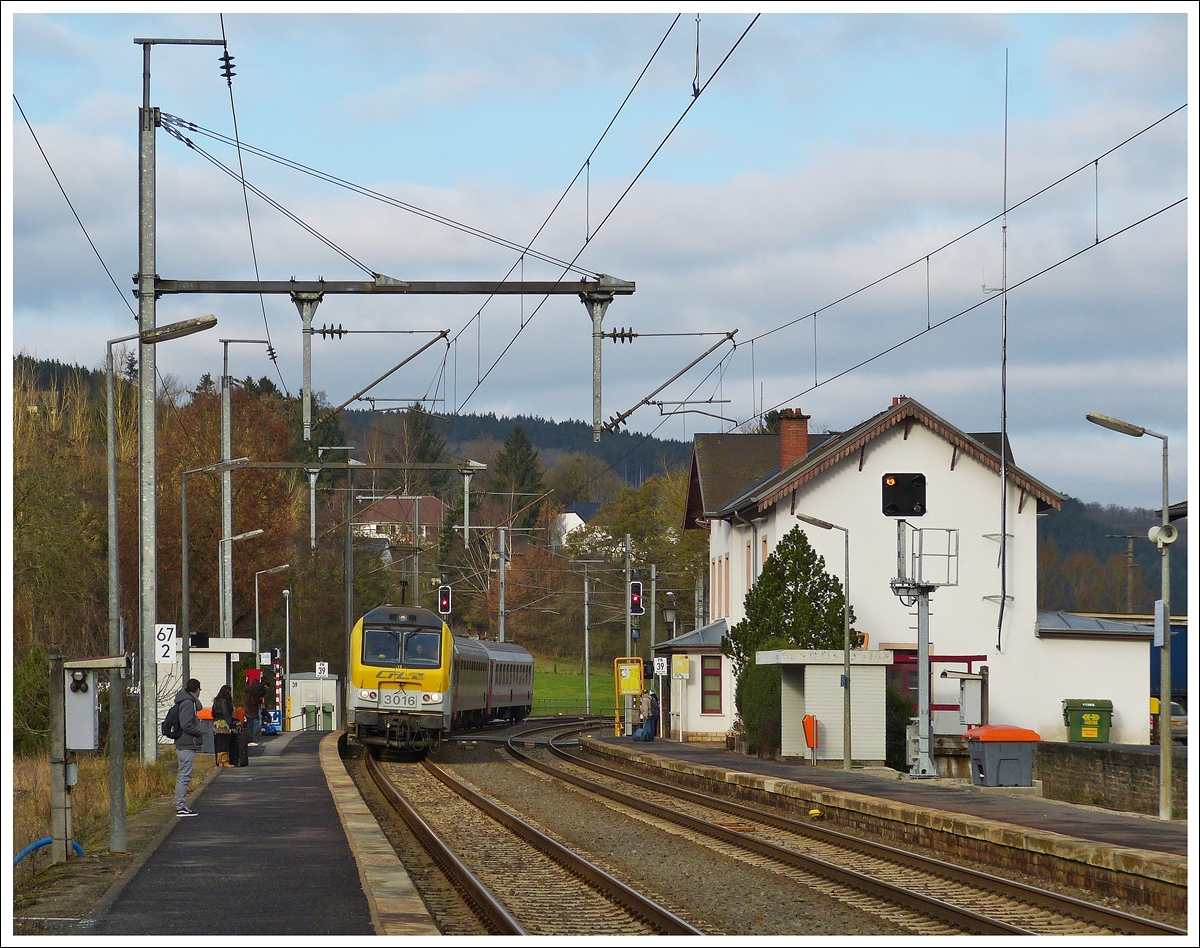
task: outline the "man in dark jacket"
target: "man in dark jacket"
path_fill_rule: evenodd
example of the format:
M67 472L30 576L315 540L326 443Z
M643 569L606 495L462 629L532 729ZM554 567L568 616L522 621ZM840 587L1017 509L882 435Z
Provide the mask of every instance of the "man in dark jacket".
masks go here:
M203 747L203 732L198 723L197 714L203 707L199 697L201 687L199 681L193 678L188 680L185 687L175 696L175 704L179 706L179 717L182 734L174 741L178 760L178 770L175 794L177 817L191 817L199 815L187 806L186 799L187 790L193 773L196 756Z

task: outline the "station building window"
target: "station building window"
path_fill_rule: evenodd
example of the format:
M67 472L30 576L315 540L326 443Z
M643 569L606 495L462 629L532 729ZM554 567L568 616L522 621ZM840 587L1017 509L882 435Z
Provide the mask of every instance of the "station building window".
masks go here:
M705 714L722 714L722 691L721 656L701 656L702 684L702 700L701 711Z

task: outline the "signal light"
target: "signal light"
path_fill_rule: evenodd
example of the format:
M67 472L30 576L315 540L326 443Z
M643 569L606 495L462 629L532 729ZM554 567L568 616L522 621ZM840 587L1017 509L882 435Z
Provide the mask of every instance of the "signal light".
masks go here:
M643 602L643 589L641 581L631 581L629 589L629 606L631 615L641 615L645 614L645 608Z
M882 511L885 516L894 517L923 517L927 511L926 498L926 477L920 473L890 473L884 475L882 483Z
M271 651L272 664L276 664L280 663L282 656L282 649L278 647L273 647Z
M440 614L445 615L450 614L452 606L452 587L448 585L440 585L438 593L438 610Z

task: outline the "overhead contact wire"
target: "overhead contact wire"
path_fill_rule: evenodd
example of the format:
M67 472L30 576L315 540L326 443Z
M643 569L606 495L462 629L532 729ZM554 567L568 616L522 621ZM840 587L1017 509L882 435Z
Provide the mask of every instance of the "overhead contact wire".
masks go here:
M226 75L235 141L237 149L240 182L242 191L256 282L261 280L257 258L254 234L249 206L242 151L232 84L232 57L229 57L223 14L219 14L226 70ZM272 343L263 294L258 293L265 331L267 338L269 360L274 364L285 394L290 397L290 393L277 359L274 347Z
M138 316L121 290L74 207L29 121L14 92L13 99L34 141L63 197L85 236L94 253L122 300L136 321Z
M762 14L757 14L739 37L701 88L699 93L691 101L660 143L593 232L593 237L600 231L628 194L698 100L700 94L704 92L742 42ZM550 294L546 294L525 323L512 338L460 405L465 405L492 372L550 297ZM586 243L575 255L571 262L572 266L588 247ZM561 282L563 273L554 282Z

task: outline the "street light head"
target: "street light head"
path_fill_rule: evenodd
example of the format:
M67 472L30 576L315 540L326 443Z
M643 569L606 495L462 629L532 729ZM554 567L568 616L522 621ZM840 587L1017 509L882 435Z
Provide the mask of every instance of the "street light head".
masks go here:
M1087 413L1086 418L1089 422L1108 429L1134 437L1142 437L1146 432L1145 428L1099 413Z
M180 321L145 331L138 337L143 344L156 344L200 332L215 327L217 323L216 317L210 314Z
M829 530L834 529L834 525L821 519L800 513L794 515L799 519L812 525L822 529Z
M286 599L290 597L290 590L288 589L283 589L282 594L284 597Z
M225 542L231 542L258 537L264 533L264 529L260 528L249 531L226 538Z

